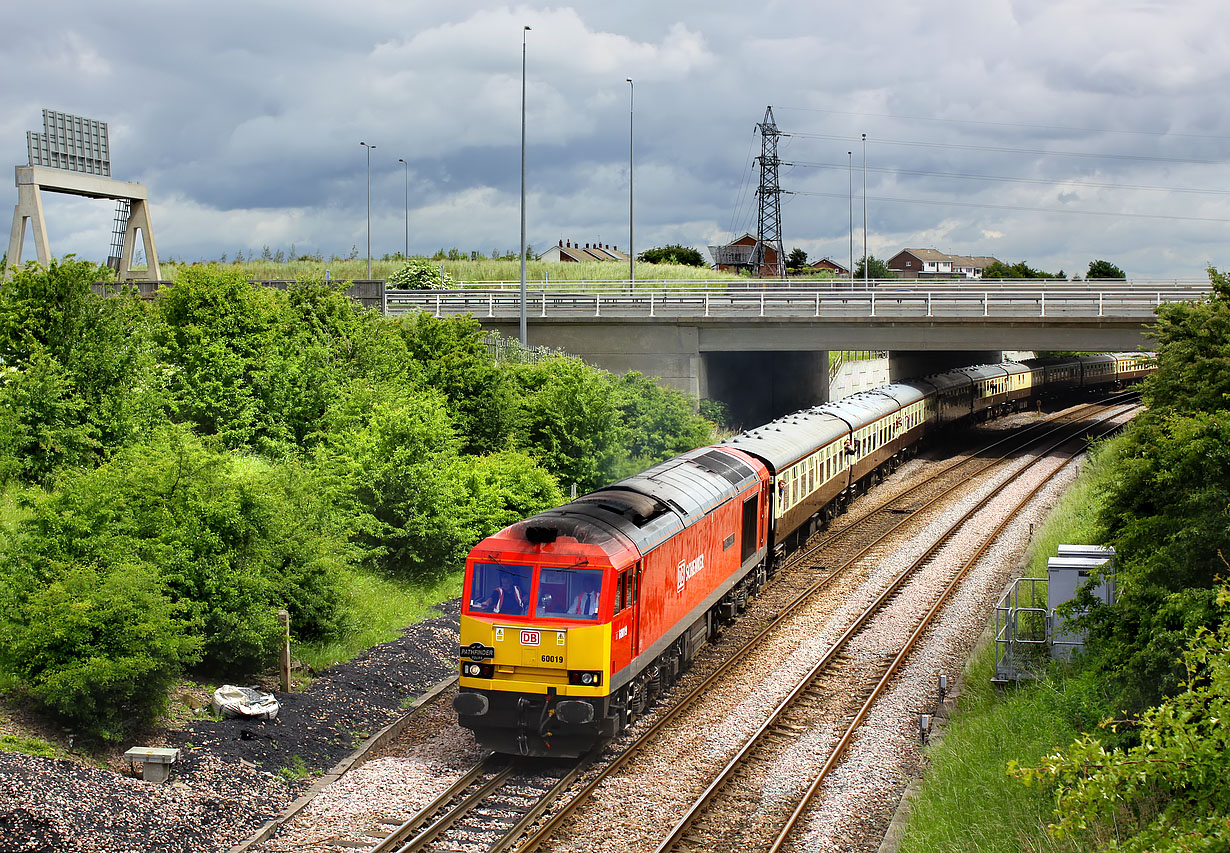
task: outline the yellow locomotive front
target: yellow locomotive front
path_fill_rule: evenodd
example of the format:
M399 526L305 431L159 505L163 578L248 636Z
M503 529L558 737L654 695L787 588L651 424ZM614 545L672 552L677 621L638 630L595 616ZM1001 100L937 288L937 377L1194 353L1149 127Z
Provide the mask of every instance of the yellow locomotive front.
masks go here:
M486 539L473 549L467 561L460 622L459 691L453 702L461 724L473 730L479 743L496 751L515 754L566 757L581 755L611 733L608 720L612 651L611 601L616 595L611 579L615 576L607 549L564 535L556 528L535 528L523 522Z

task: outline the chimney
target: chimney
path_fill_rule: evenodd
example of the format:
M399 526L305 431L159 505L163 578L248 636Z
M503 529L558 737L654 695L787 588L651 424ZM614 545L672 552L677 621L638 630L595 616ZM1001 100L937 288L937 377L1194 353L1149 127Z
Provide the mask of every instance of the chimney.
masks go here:
M563 241L562 239L558 241L558 247L563 247Z

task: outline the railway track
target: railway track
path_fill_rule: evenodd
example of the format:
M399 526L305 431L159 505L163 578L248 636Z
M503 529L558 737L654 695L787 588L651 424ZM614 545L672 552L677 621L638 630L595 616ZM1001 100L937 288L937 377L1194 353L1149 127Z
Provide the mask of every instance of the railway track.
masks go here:
M372 849L379 852L426 850L531 850L539 847L561 829L603 783L635 757L701 697L718 686L725 675L788 618L841 576L842 572L907 523L918 523L927 507L974 481L982 473L1065 426L1059 420L1079 425L1098 405L1075 408L1037 428L1024 429L989 445L968 458L944 465L934 476L903 489L870 507L854 506L848 516L781 572L779 580L765 589L755 610L761 615L736 622L718 644L722 652L703 668L698 664L698 682L687 692L680 688L639 726L635 737L625 736L615 747L616 755L588 758L565 767L529 761L510 764L488 755L413 817L395 826L391 818L381 818L387 837L371 848L374 838L356 835L351 840L331 839L335 849ZM839 544L846 554L837 566L828 558ZM569 791L576 793L564 806L551 810ZM816 556L825 554L827 565L821 565Z
M640 753L660 741L661 734L679 720L693 704L721 688L724 678L775 631L812 600L816 593L828 586L844 569L853 564L876 544L894 533L902 524L896 524L881 531L874 542L864 543L842 565L830 570L787 603L761 602L760 609L772 614L750 637L738 639L738 649L723 656L723 660L681 695L675 697L657 713L650 715L648 727L626 742L618 744L618 754L603 763L602 767L568 803L519 841L511 841L501 848L528 851L546 847L557 834L567 834L566 826L602 786ZM810 729L786 718L781 726L765 736L781 745L796 740ZM852 627L816 671L821 672L841 656L841 649L857 631L858 625ZM873 613L882 608L917 567L912 566L872 607ZM1052 444L1060 444L1085 429L1084 423L1079 423L1066 434L1053 437ZM728 645L732 636L754 620L743 620L731 628L724 642ZM816 692L802 686L796 695L804 700L816 700ZM744 811L742 819L732 819L736 825L746 825L748 816L756 813ZM714 849L694 838L693 849ZM889 502L881 502L869 512L869 516L882 510ZM890 655L881 664L886 671L892 659ZM721 791L723 782L713 782L713 790ZM753 763L766 761L762 757L746 759ZM932 555L939 547L938 543L927 552ZM831 544L834 537L828 537L823 544ZM771 588L784 589L787 585L775 585ZM851 716L857 712L856 708L847 712ZM944 468L945 473L959 466Z
M564 762L527 761L488 753L467 773L413 817L401 825L372 849L372 853L417 853L421 851L502 850L501 842L538 818L558 794L569 789L592 762L593 758Z
M774 761L825 721L853 714L836 742L827 751L827 759L770 844L771 853L781 850L828 773L836 766L873 706L925 630L929 628L962 579L1017 513L1088 445L1086 441L1066 452L1067 459L1015 503L1000 523L980 535L981 542L957 570L894 656L877 660L870 666L845 654L849 644L900 594L909 580L931 562L968 522L1008 486L1005 481L956 520L873 601L796 685L724 767L658 846L657 853L686 849L745 849L750 840L741 832L731 833L730 814L737 814L749 793L761 790L762 784L735 785L734 778L740 774L755 774L761 765ZM851 703L849 695L836 696L823 685L830 680L857 684L855 695L866 694L862 701ZM1072 442L1066 438L1057 441L1051 450ZM1041 455L1030 467L1042 461Z

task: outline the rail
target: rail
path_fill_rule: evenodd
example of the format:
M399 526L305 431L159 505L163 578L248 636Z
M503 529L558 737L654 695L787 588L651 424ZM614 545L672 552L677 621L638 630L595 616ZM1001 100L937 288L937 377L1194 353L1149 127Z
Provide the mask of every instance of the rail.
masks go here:
M1161 304L1201 299L1207 296L1208 288L1189 285L1158 287L1150 290L1116 287L1091 290L1084 287L984 288L905 288L898 286L867 289L803 289L723 290L641 287L634 292L571 290L534 290L527 292L525 314L536 319L577 320L587 319L734 320L782 319L803 321L865 319L977 319L995 320L1104 318L1148 322ZM427 291L388 290L385 296L388 314L424 311L440 317L470 314L478 318L511 320L521 315L520 293L497 287L485 286L451 290Z

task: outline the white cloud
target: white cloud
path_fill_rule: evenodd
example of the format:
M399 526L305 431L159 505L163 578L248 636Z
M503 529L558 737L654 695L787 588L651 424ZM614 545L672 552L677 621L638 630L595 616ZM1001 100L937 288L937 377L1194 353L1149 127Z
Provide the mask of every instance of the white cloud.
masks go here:
M892 0L854 6L820 7L808 0L776 0L760 15L728 0L586 4L365 0L357 8L312 0L294 6L230 1L183 6L141 1L126 14L80 0L56 0L41 7L9 3L0 13L9 48L0 57L0 74L21 82L0 92L0 161L25 162L25 130L37 130L43 105L109 121L116 175L149 185L161 251L181 257L212 257L241 248L307 246L341 254L365 243L366 159L359 140L376 144L372 157L373 249L379 254L403 246L405 176L398 158L410 161L412 250L510 248L519 241L522 34L526 35L529 228L535 246L566 239L626 243L627 77L634 77L638 247L677 242L703 247L755 226L755 126L770 103L783 132L781 159L798 165L782 169L784 242L817 256L849 254L848 150L860 167L859 133L870 137L868 183L869 245L878 256L915 244L1028 261L1044 268L1080 271L1095 256L1116 262L1133 276L1200 277L1207 262L1230 266L1224 239L1230 196L1134 189L1122 186L1216 188L1222 184L1230 122L1215 96L1230 77L1230 58L1208 34L1220 32L1224 6L1211 0L1157 3L938 0L925 6ZM58 245L101 259L107 231L67 207L57 208ZM72 24L62 39L39 38L52 15ZM861 174L855 175L855 220L861 226ZM954 175L1024 178L1038 183L959 178Z

